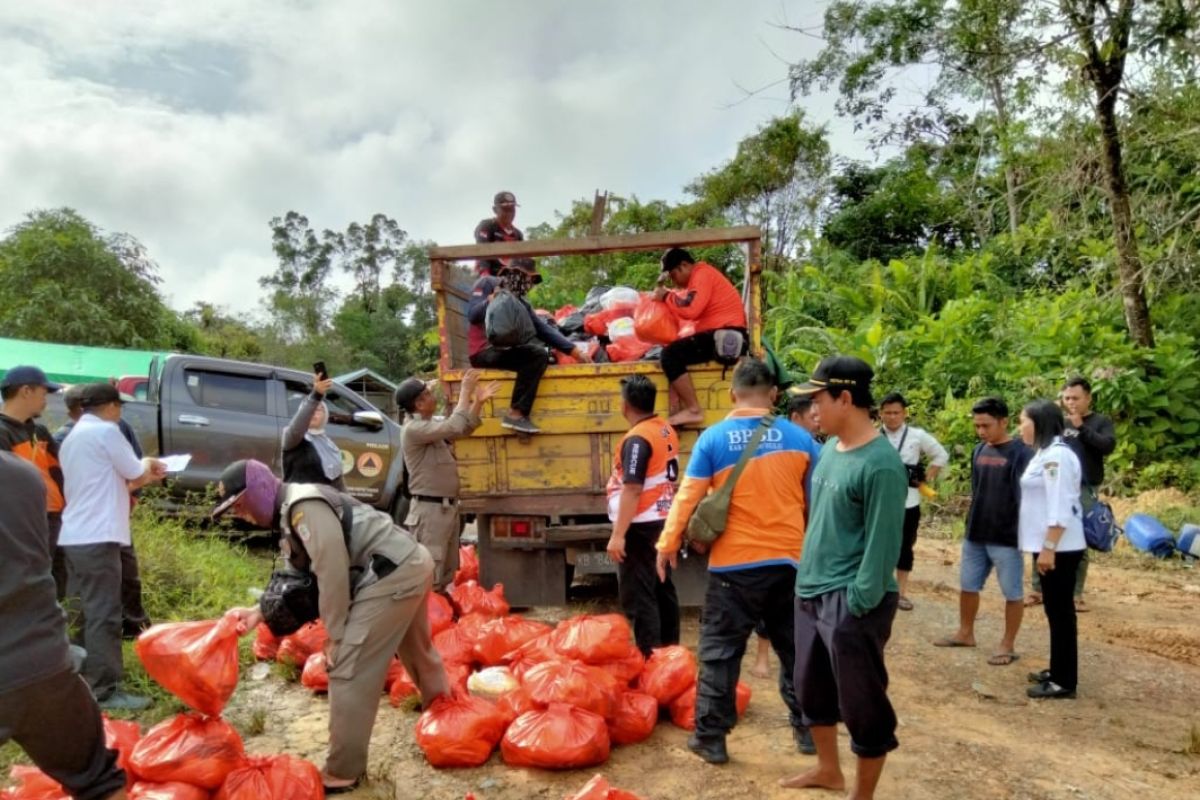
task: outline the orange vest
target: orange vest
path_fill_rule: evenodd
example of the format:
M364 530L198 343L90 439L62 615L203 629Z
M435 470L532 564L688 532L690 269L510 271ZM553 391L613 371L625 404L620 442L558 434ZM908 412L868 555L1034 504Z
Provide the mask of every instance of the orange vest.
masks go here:
M655 416L638 423L621 438L615 449L613 470L607 488L609 518L616 521L624 479L621 462L621 453L627 439L636 436L650 443L651 454L633 522L650 522L666 520L675 492L675 482L678 478L679 439L675 431L663 418Z
M35 434L33 439L14 445L12 453L30 462L37 468L43 479L47 490L47 512L52 513L61 513L65 506L65 500L57 482L51 474L51 467L59 467L58 461L49 451L48 442L39 440Z

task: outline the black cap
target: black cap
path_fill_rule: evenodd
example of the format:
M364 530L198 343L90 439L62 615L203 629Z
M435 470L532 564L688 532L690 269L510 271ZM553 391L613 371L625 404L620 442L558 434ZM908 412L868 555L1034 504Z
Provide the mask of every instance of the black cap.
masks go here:
M216 492L218 503L211 516L215 519L229 510L245 492L247 487L247 460L243 459L232 463L222 472L217 485Z
M530 276L535 285L542 282L543 278L537 271L534 259L527 257L513 257L507 265L502 265L499 271L501 273L510 270L520 271Z
M412 405L415 401L427 388L427 384L419 378L411 377L402 382L396 390L394 396L397 406L407 412L412 412Z
M58 392L62 388L60 384L49 381L44 371L37 366L16 366L9 369L0 381L0 388L7 388L30 385L42 386L52 393Z
M872 368L863 360L850 356L833 356L824 359L819 363L808 381L789 390L792 395L810 395L835 387L849 389L855 392L869 392L871 382L874 376Z
M79 388L79 406L85 409L98 407L113 403L124 403L117 388L108 383L97 383L83 384Z
M513 193L508 191L500 191L494 195L493 206L499 206L508 205L517 206L519 205Z

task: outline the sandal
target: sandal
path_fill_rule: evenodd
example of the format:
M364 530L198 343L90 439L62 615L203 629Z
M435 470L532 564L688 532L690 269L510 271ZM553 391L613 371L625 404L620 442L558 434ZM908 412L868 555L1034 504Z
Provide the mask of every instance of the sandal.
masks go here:
M958 640L951 637L944 637L933 642L934 647L953 648L973 648L977 645Z
M901 596L898 601L898 609L904 611L909 611L913 610L914 606L911 600L906 597Z
M1017 652L1008 652L1006 653L997 653L988 658L987 663L993 666L1008 666L1019 660L1020 656Z
M330 787L332 786L323 786L325 795L335 795L348 793L353 791L359 787L360 781L356 779L353 783L342 786Z
M1042 604L1042 597L1041 593L1031 592L1024 598L1024 607L1034 607Z
M1076 598L1074 602L1075 608L1076 613L1086 613L1091 611L1091 609L1082 598Z

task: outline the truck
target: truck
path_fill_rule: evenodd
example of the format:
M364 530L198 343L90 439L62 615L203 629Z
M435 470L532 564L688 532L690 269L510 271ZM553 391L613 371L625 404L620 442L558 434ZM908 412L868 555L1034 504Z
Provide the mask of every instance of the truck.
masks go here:
M629 427L621 413L620 380L637 373L651 377L659 390L659 411L665 414L668 399L667 382L657 361L619 363L551 365L542 379L533 411L542 433L523 437L501 427L499 419L511 396L514 374L497 370L482 370L481 382L498 381L502 389L483 411L484 422L471 436L455 441L462 512L475 515L481 582L489 587L501 582L513 606L556 605L565 603L573 576L616 572L605 550L611 529L606 510L606 485L613 467L614 447ZM746 306L751 353L761 356L761 231L753 225L740 227L435 247L429 251L440 338L438 377L448 398L455 399L468 365L467 308L475 280L475 259L603 254L624 251L660 252L671 246L740 245L745 255L742 295ZM728 368L712 362L689 370L705 413L705 427L722 419L732 408ZM674 577L681 602L696 606L703 600L706 560L691 553ZM699 434L698 427L679 430L683 468Z
M125 400L122 417L132 425L147 455L192 454L186 470L170 477L172 504L182 507L189 496L203 492L216 483L223 469L236 459L253 458L271 466L276 474L282 475L281 433L311 388L313 376L297 370L202 356L171 354L152 357L147 366L146 400ZM402 493L401 427L352 390L336 383L325 397L331 411L325 430L340 447L347 492L358 499L390 513L402 524L406 507ZM52 430L66 419L60 395L54 395L44 417Z

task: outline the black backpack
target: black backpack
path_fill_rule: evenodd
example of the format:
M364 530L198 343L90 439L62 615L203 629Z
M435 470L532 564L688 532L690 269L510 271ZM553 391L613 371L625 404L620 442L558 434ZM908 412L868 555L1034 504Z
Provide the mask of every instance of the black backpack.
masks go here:
M507 290L496 289L487 307L485 315L485 332L490 345L499 348L509 348L524 345L536 338L536 330L529 309L521 299Z

